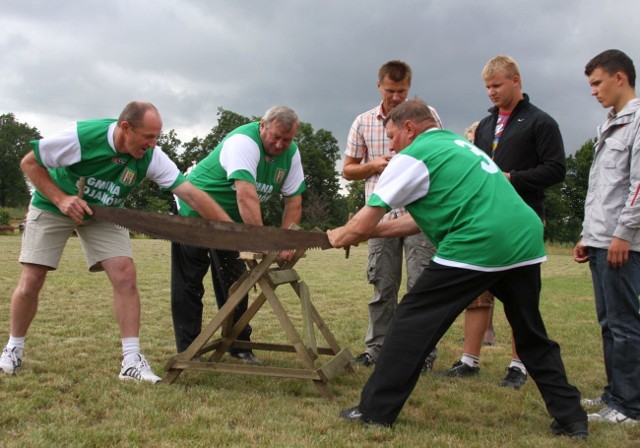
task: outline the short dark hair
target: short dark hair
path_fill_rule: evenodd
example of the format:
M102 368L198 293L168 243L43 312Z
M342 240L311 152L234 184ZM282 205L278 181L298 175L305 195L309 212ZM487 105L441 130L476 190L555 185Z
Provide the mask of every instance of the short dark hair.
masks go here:
M590 76L596 68L600 68L609 75L613 75L617 72L623 72L627 77L629 84L634 89L636 76L634 65L632 59L623 52L616 49L611 49L602 52L591 59L587 64L585 68L585 75Z
M409 120L418 123L427 120L431 120L436 127L437 125L434 116L426 102L418 98L415 98L404 102L392 109L384 120L385 127L390 120L395 125L399 125Z
M381 66L378 73L378 80L381 84L386 77L395 82L400 82L406 79L411 85L412 75L412 70L410 66L406 63L402 61L398 60L389 61Z
M159 115L157 108L149 102L141 101L133 101L125 106L118 119L117 124L119 127L125 120L134 129L141 125L145 114L148 110L152 110Z

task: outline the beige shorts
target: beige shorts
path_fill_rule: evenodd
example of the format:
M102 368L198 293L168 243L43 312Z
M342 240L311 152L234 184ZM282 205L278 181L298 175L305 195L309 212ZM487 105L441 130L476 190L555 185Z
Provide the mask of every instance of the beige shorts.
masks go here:
M484 308L493 308L494 304L494 296L488 291L486 291L479 296L469 305L468 305L467 309Z
M90 220L78 225L68 217L34 208L29 206L24 232L22 236L22 246L19 260L21 263L36 264L46 266L53 270L57 269L62 253L67 241L75 229L80 240L90 272L103 271L101 261L122 256L132 258L132 251L128 230L117 227L110 223Z

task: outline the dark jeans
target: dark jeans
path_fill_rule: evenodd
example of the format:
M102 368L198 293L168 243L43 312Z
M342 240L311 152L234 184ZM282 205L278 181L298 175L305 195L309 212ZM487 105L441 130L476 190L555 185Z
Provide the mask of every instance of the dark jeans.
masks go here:
M171 272L171 307L177 351L181 352L187 349L190 345L201 332L203 312L204 278L211 267L212 280L218 309L225 304L229 295L229 289L237 279L245 273L247 268L244 262L238 258L240 253L233 251L207 249L172 243ZM244 297L234 312L234 323L238 320L246 310L248 306L248 296ZM248 324L237 338L249 342L252 329Z
M373 372L363 389L359 406L365 420L388 425L393 424L420 377L421 368L427 356L465 308L484 291L489 290L504 303L504 310L513 331L518 354L541 393L549 413L561 424L586 420L586 414L580 405L580 394L578 389L568 383L558 344L548 338L539 309L539 297L541 285L539 264L498 272L482 272L444 266L431 261L413 287L404 297L398 307Z
M601 328L607 383L604 390L603 399L609 406L634 419L640 419L640 252L630 252L628 262L620 268L616 269L610 267L607 261L607 249L589 248L589 263L592 275L597 316Z

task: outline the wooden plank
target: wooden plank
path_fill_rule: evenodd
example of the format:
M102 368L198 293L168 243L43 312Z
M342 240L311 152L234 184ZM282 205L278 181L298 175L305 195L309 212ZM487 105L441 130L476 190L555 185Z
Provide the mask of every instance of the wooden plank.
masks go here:
M301 359L305 368L315 369L315 366L313 360L309 354L306 347L288 316L287 312L282 305L279 299L271 288L267 280L263 279L258 282L267 299L286 334L291 344L293 345Z
M266 300L265 294L260 294L250 305L242 316L238 320L229 331L229 333L223 339L217 348L215 353L212 358L213 360L217 360L232 346L237 346L236 339L246 326L262 307Z
M184 369L222 373L230 373L262 376L316 380L320 381L321 377L316 370L306 369L260 366L245 364L217 363L211 362L187 361L176 361L173 368L184 370Z
M296 282L300 280L300 278L296 271L292 269L288 269L284 270L277 270L269 271L267 275L274 286L280 285L282 284Z
M239 258L245 260L259 260L263 258L263 254L254 252L241 251L240 253L239 251ZM305 258L306 254L303 253L299 258Z
M235 340L233 344L234 348L281 352L286 353L295 353L296 349L290 344L266 343L251 341L245 341ZM318 347L317 350L319 355L333 355L335 354L334 350L328 347ZM216 349L221 340L218 340L213 343L208 343L203 347L202 352L212 351Z
M318 352L317 343L312 315L310 296L308 287L305 282L301 281L298 286L299 296L301 304L301 308L303 325L303 331L305 346L308 348L312 355L313 359L318 359Z
M337 373L343 370L347 366L351 366L351 362L353 357L349 349L346 348L341 350L338 354L331 358L327 363L320 367L321 375L325 377L327 381L334 377Z

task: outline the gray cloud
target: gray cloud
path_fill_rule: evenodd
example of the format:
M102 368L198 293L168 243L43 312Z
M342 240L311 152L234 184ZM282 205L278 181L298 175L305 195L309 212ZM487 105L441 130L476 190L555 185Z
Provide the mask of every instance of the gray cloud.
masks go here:
M175 129L182 141L205 136L215 122L218 106L246 115L260 115L273 104L288 104L297 110L303 121L332 132L343 147L352 118L380 101L376 86L376 71L383 62L396 58L407 60L415 70L412 92L435 106L449 129L460 132L470 123L484 116L489 105L479 71L487 60L498 53L508 53L517 59L522 69L524 87L534 103L554 116L561 126L568 154L593 135L606 113L592 97L582 68L594 54L608 48L620 48L640 62L640 45L635 33L640 5L636 0L620 0L606 4L595 0L570 1L500 2L495 0L419 1L339 0L310 1L298 0L246 0L239 2L192 0L124 1L69 0L64 2L33 1L5 2L0 20L0 113L11 112L46 135L75 119L117 115L126 102L138 98L152 100L163 113L165 130Z

